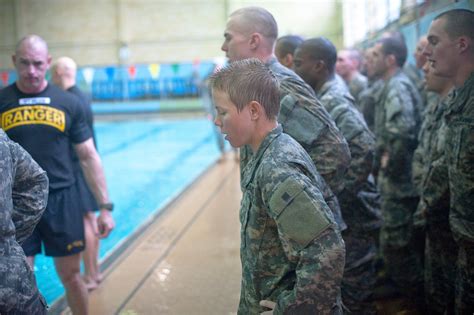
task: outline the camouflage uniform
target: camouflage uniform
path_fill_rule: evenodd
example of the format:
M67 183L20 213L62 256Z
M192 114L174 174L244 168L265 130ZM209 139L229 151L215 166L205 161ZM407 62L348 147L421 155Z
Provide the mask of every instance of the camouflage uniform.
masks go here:
M324 179L334 194L341 192L344 187L344 177L350 162L350 152L346 141L330 116L321 104L316 98L314 90L292 71L278 63L277 58L272 58L267 65L280 82L280 112L278 120L284 131L295 139L308 153L317 167L318 171ZM335 196L324 196L334 215L342 231L346 226L341 217L339 205ZM245 146L241 151L241 171L243 170L251 157L251 150Z
M359 110L363 115L366 122L370 130L374 132L375 109L375 105L380 99L383 90L384 84L383 80L378 79L368 84L367 88L360 93L358 102L356 104Z
M46 314L46 303L37 288L34 275L26 260L25 255L20 245L32 232L39 220L46 206L48 191L48 179L45 173L23 148L9 139L1 128L0 131L0 202L2 209L0 213L0 314Z
M359 103L359 96L361 92L365 90L368 86L368 82L367 78L363 75L357 72L355 76L348 82L348 88L350 93L356 101L356 104Z
M382 211L384 222L381 232L380 239L383 256L388 275L405 294L422 299L422 290L423 286L421 253L418 245L424 238L420 239L414 232L412 218L418 203L418 194L412 182L412 157L417 144L417 125L415 112L416 104L420 102L419 93L403 72L399 71L385 83L380 102L376 105L375 122L375 133L377 138L375 166L378 171L378 183L382 197ZM382 156L389 154L389 158L386 167L380 168Z
M240 213L242 278L241 293L238 314L246 315L259 314L266 310L258 304L262 300L270 300L278 303L272 314L342 314L340 299L340 285L343 273L345 252L343 241L331 211L325 202L322 193L325 183L318 173L310 157L296 141L281 131L283 127L279 126L268 134L243 171L241 186L243 193Z
M419 135L419 144L414 154L413 165L414 182L419 187L420 195L420 201L417 211L419 222L424 222L426 226L425 268L424 272L426 305L430 314L443 314L447 309L451 315L454 307L454 284L457 247L449 227L449 185L447 180L448 172L444 151L446 136L446 125L443 119L449 97L442 99L431 97L431 101L426 108L424 119Z
M474 72L473 71L462 87L455 90L454 96L448 106L446 117L447 130L446 135L446 146L445 151L449 177L450 199L450 211L449 218L451 230L459 247L459 251L457 259L457 275L455 283L455 302L457 314L473 314L474 310Z
M425 83L424 76L422 70L417 68L416 65L407 62L402 70L407 77L408 77L419 93L421 98L421 102L416 106L417 115L419 115L420 119L419 123L421 124L422 116L427 104L427 93L425 87Z
M342 286L342 296L344 305L354 314L376 314L376 309L370 300L374 289L376 277L374 262L376 255L376 241L374 237L374 231L378 230L382 224L380 209L380 197L373 182L368 180L372 170L375 146L375 140L374 136L367 126L361 114L354 106L354 100L347 90L335 80L328 80L316 93L321 102L332 117L348 142L352 158L350 166L345 178L345 189L337 196L340 204L343 217L348 226L347 230L343 231L343 237L346 244L346 262Z

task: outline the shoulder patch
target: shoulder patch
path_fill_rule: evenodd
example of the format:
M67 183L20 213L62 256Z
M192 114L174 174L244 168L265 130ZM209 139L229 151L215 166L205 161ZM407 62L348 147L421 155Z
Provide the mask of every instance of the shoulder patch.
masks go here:
M270 198L269 205L270 214L276 221L281 234L293 244L298 251L302 249L332 224L325 214L322 209L324 202L322 195L317 195L313 196L306 192L304 183L293 177L287 177L279 186Z

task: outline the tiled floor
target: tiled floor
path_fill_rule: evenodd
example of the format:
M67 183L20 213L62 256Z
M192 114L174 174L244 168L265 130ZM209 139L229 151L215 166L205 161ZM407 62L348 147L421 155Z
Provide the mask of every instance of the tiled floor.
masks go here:
M239 166L229 154L229 158L211 168L157 219L105 272L105 279L101 286L90 294L90 314L224 314L236 314L240 285L239 233L238 211L241 194L239 184Z

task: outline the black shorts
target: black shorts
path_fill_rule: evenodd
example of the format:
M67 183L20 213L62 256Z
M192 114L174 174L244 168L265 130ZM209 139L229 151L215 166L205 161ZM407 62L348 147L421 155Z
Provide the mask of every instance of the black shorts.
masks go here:
M88 212L93 211L98 211L99 209L98 205L96 202L95 198L90 190L82 171L81 172L80 170L76 172L76 184L78 193L80 197L80 201L82 204L82 209L85 216Z
M83 217L84 213L81 206L80 197L77 190L77 186L75 184L69 187L55 191L50 191L46 209L40 221L31 235L22 245L24 251L27 257L42 253L41 246L43 243L45 250L45 255L56 257L72 255L83 251L85 246Z

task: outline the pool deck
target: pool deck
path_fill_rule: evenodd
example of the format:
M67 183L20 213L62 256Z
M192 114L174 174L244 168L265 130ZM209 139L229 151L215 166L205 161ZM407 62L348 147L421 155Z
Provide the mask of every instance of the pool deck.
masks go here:
M241 195L239 183L239 168L232 154L228 154L225 160L212 166L158 217L104 272L104 280L100 287L90 294L90 314L236 314L240 288L239 227L238 211ZM71 313L67 309L63 314Z

